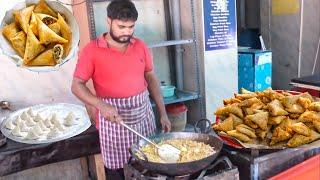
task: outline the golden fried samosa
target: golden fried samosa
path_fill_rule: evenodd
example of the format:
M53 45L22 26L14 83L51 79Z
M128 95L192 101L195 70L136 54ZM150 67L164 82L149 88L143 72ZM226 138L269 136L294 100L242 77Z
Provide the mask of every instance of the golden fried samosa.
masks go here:
M289 113L289 118L292 119L298 119L299 118L301 114L299 114Z
M288 115L288 112L284 110L284 109L281 103L278 99L276 99L274 100L267 105L268 108L271 115L274 116L279 116Z
M251 115L246 116L245 119L248 119L256 124L263 130L267 130L267 126L269 114L268 112L261 112Z
M253 141L246 135L241 133L236 130L230 130L232 131L227 131L227 134L233 137L238 139L239 140L243 142L248 142Z
M279 127L276 127L273 132L272 135L272 136L270 144L271 146L276 144L276 143L290 139L293 136L290 133L283 129Z
M240 91L241 94L247 94L254 93L244 88L241 88Z
M318 132L320 133L320 121L313 121L313 125Z
M235 115L234 116L231 112L229 115L233 120L234 130L236 127L237 126L241 124L243 124L243 120Z
M310 143L320 138L320 134L312 130L311 131L311 135L309 136L305 136L300 134L296 134L288 141L287 145L292 148L295 147L296 147L306 144Z
M30 18L32 14L32 10L33 11L35 6L34 5L30 6L21 10L13 12L14 18L19 24L22 30L27 34L29 25Z
M54 23L47 26L57 34L60 34L61 27L60 27L59 23L55 22L57 23Z
M17 33L16 34L16 35L10 39L10 41L14 49L18 52L19 56L23 58L25 53L26 42L27 38L26 34L22 31L21 31Z
M311 100L307 98L301 97L300 96L297 102L305 109L308 109L309 105L310 107L311 101Z
M14 22L10 24L5 26L2 31L2 33L4 36L5 37L9 40L12 38L20 31L16 23Z
M251 138L256 138L257 136L255 134L255 130L243 124L239 125L236 127L236 129L237 131L241 133L246 135Z
M39 41L33 33L30 27L28 30L26 45L25 54L24 53L23 63L26 65L33 59L37 56L42 52L46 49L45 48L43 45L41 45Z
M227 116L231 113L238 116L238 117L243 118L243 114L242 109L237 106L237 104L231 104L233 105L228 105L224 107L217 109L217 112L216 110L215 115L220 116Z
M311 131L304 123L300 122L298 123L296 123L291 126L292 130L297 133L305 136L310 136L311 132Z
M45 1L46 0L40 0L40 2L38 3L34 9L34 12L39 13L47 14L53 16L53 17L57 17L57 13L51 8L49 7Z
M223 100L223 104L226 105L224 106L236 103L240 103L242 101L236 98L229 98L231 99L227 99Z
M272 90L269 94L269 98L271 101L277 99L281 101L285 96L282 94L278 92Z
M36 13L34 14L38 17L47 25L57 22L57 18L54 17L50 15L41 13Z
M244 124L245 124L252 128L257 129L258 127L258 125L253 122L252 122L250 118L246 118L248 117L247 115L244 119Z
M213 129L218 131L222 131L226 132L234 129L233 124L233 119L232 117L228 117L228 118L218 124L213 125Z
M288 108L284 109L287 111L294 114L301 114L306 111L305 110L300 104L292 104L292 106Z
M39 37L40 41L41 44L58 43L66 43L69 41L65 39L57 34L41 21L39 17L36 17L38 26Z
M57 22L60 26L60 28L61 36L67 40L68 40L68 42L64 44L63 43L64 53L63 57L66 57L69 53L71 49L72 37L72 32L70 27L66 22L63 17L59 14L58 13L58 18Z
M283 120L282 121L277 127L282 128L282 129L287 131L288 133L292 134L294 133L292 129L292 125L295 123L297 123L297 121L293 120L292 120L287 117L288 118L286 118Z
M36 17L35 13L32 12L30 23L29 25L33 33L37 36L38 36L38 30Z
M256 135L262 139L264 139L269 136L271 137L269 138L270 140L272 135L270 131L270 130L272 126L273 125L269 125L268 124L267 129L268 130L256 129Z
M302 114L300 116L298 119L300 122L307 122L320 121L320 114L319 112L311 111L307 111Z
M286 120L286 116L278 116L274 117L270 116L268 120L268 124L273 125L277 125L281 123L285 118Z
M240 107L249 107L256 103L262 102L260 100L255 97L252 98L248 99L246 99L238 104Z
M299 100L300 95L293 95L289 96L285 96L285 98L283 98L281 102L282 102L283 105L287 108L291 108L292 105L297 103L298 98Z
M308 109L311 111L315 111L320 112L320 102L314 102L312 103L311 103Z
M243 100L248 99L259 96L255 93L248 93L246 94L234 94L234 96L238 99Z
M53 66L57 64L55 59L54 58L54 54L53 49L49 49L45 51L32 60L26 65L29 66Z

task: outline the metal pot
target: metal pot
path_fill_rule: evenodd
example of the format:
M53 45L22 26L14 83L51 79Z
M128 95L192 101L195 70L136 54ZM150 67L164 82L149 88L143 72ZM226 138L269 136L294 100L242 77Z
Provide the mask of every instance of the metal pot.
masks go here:
M205 158L196 161L181 163L160 163L150 162L140 149L140 148L148 144L145 140L141 140L137 143L131 146L130 151L131 155L138 161L138 163L146 169L156 173L158 173L170 176L177 176L189 174L192 174L201 170L205 168L211 164L215 160L222 148L223 144L219 138L212 135L206 134L195 133L183 132L177 132L173 133L169 133L161 134L149 137L153 141L157 143L163 140L178 139L183 139L192 140L205 143L209 145L214 148L215 153ZM137 153L140 153L144 158L143 160L137 157Z

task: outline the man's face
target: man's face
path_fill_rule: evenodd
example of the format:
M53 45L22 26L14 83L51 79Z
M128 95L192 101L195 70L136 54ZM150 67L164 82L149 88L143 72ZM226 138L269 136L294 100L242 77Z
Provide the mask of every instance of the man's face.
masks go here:
M112 20L108 18L108 22L110 29L110 35L113 40L119 43L128 43L133 35L134 31L135 21L129 21L131 20L125 21L124 21L116 19Z

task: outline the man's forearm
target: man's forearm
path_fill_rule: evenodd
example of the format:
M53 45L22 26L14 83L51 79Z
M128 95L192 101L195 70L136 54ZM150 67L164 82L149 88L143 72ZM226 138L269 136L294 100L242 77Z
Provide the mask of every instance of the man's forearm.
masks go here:
M153 100L154 100L157 107L158 111L159 112L161 116L166 115L166 112L162 96L161 97L161 93L158 81L155 75L149 75L146 77L148 84L148 89L150 93Z

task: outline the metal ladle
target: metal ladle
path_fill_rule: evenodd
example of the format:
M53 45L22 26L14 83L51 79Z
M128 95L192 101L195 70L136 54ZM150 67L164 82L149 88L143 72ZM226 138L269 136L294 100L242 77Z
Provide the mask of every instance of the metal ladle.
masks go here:
M180 155L181 151L175 147L169 144L164 144L160 145L160 146L153 142L149 139L133 129L123 122L120 122L121 125L125 127L129 130L145 140L157 148L158 152L158 154L162 160L163 160L169 163L176 163L180 157Z

